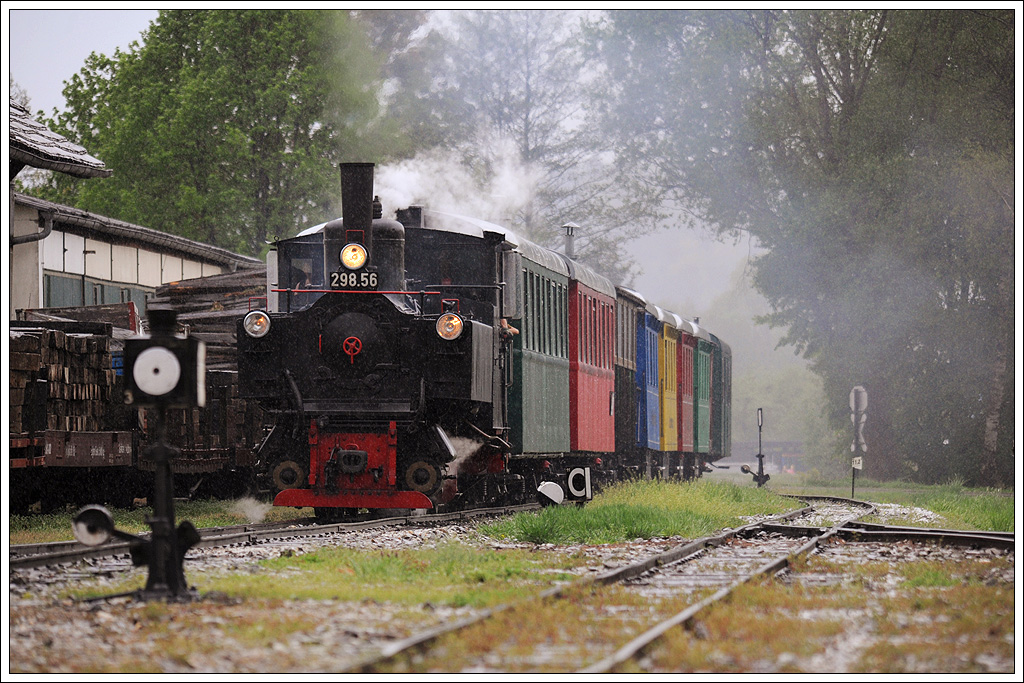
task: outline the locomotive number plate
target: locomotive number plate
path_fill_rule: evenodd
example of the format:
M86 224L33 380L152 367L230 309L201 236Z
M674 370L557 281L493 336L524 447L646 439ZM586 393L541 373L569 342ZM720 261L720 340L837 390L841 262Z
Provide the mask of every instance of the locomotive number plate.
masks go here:
M377 273L369 272L331 272L330 285L332 289L375 289L378 284L378 277Z

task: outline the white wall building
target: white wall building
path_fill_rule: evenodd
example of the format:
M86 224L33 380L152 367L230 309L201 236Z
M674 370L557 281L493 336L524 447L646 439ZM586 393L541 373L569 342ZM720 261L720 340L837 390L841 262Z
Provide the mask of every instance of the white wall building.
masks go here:
M9 265L9 319L16 319L18 310L133 302L144 315L147 296L163 284L263 265L258 259L247 257L217 247L14 192L13 180L24 167L34 167L85 178L103 178L112 174L103 163L80 147L31 118L26 108L11 100L9 114L9 226L10 242Z
M221 248L12 192L11 197L11 244L9 281L10 318L15 319L20 309L66 307L134 301L144 316L146 298L162 284L261 266L259 259L242 256ZM31 236L31 241L19 241L22 236Z

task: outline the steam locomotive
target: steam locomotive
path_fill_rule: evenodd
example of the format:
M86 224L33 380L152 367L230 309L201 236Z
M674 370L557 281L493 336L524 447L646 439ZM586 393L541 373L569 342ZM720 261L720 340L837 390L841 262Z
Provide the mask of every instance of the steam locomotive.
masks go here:
M257 401L274 422L256 452L257 467L278 506L311 507L326 521L360 509L433 509L524 501L539 495L545 503L589 498L597 486L629 476L700 476L709 463L729 455L731 355L728 345L690 321L648 303L641 294L614 284L584 264L518 237L513 231L487 222L413 206L386 220L373 190L373 164L341 164L343 219L335 219L277 243L268 256L266 305L248 312L237 324L239 397Z

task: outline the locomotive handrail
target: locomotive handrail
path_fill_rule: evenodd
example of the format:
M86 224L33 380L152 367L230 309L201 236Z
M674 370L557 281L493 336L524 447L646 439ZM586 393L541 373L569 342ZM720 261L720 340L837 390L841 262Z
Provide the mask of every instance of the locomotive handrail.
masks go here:
M432 284L431 287L451 289L490 289L499 290L503 288L504 284ZM426 292L429 294L440 294L440 292Z
M441 295L441 291L403 291L381 290L352 290L330 289L295 289L286 288L282 289L273 289L272 292L277 293L333 293L356 294L384 294L407 295L417 295L421 296L434 295Z
M283 375L289 384L296 402L296 408L299 418L293 427L293 436L297 439L300 427L305 423L305 414L303 400L301 393L294 379L288 369L284 369Z

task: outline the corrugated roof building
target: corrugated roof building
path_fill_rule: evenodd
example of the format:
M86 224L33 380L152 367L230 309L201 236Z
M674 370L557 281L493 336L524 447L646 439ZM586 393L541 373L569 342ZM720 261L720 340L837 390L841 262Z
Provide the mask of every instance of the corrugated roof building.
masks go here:
M12 185L9 191L10 264L9 279L9 319L16 319L18 310L133 302L144 315L147 298L163 284L261 266L260 260L234 253L228 250L15 192ZM27 165L86 178L102 178L112 175L103 162L89 154L84 148L53 132L30 117L26 109L12 100L10 104L10 181Z

